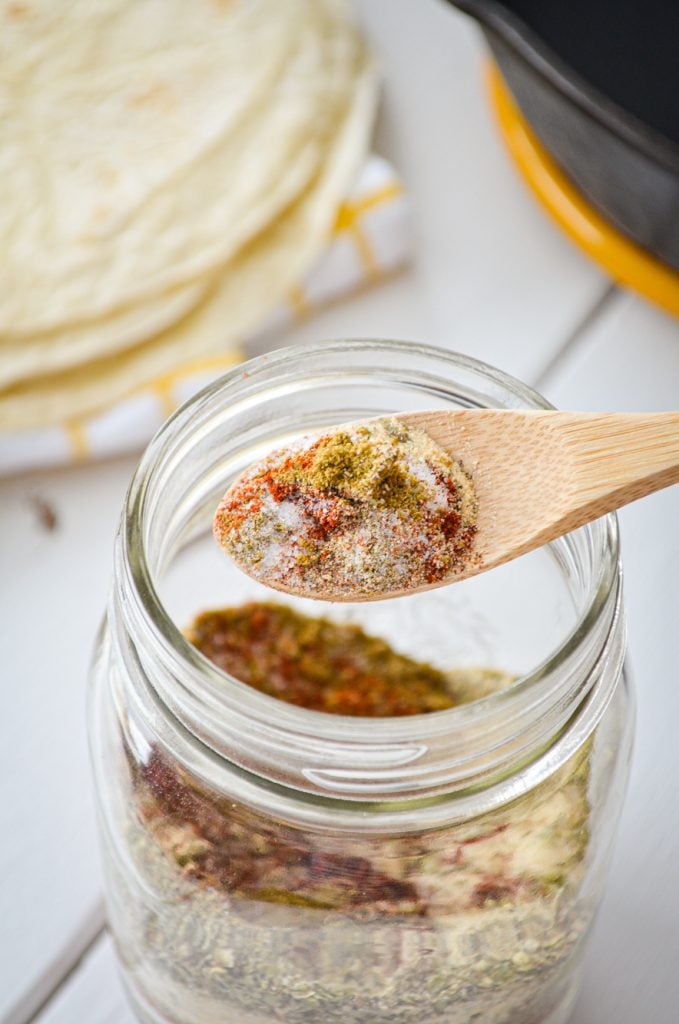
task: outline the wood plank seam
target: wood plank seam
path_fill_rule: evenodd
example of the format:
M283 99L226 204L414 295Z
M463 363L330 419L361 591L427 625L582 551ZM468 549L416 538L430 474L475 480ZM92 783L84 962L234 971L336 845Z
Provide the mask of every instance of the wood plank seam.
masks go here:
M614 283L608 282L599 297L578 321L566 337L564 341L533 380L533 386L542 393L551 386L554 379L559 376L564 367L587 340L591 330L599 319L604 317L616 298L623 294Z
M33 988L20 1003L11 1008L1 1024L34 1024L54 999L68 984L72 977L76 974L84 959L107 931L105 911L103 901L99 901L93 909L88 920L84 922L77 941L63 946L59 966L63 967L57 979L49 984L45 978L46 985Z

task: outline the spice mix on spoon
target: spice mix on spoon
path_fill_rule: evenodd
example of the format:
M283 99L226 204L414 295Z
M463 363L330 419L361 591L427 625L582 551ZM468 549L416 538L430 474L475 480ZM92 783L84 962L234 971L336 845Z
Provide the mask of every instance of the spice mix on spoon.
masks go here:
M407 427L392 417L350 425L275 451L243 473L225 495L214 518L214 532L221 546L247 574L272 587L314 597L332 596L350 599L406 591L440 580L469 556L475 533L476 501L473 484L467 472L423 431Z

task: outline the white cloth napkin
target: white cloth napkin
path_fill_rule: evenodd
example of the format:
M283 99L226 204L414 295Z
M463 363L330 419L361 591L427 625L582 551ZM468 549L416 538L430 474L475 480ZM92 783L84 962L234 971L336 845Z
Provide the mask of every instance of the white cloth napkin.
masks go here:
M327 249L306 280L299 284L269 317L255 337L259 338L307 316L331 300L376 282L404 265L410 253L409 213L407 199L400 181L391 164L374 154L368 160L354 187L340 209ZM0 476L43 467L62 465L141 450L170 413L200 389L244 358L243 352L230 346L227 352L184 365L154 381L103 411L88 417L79 417L51 427L0 435Z

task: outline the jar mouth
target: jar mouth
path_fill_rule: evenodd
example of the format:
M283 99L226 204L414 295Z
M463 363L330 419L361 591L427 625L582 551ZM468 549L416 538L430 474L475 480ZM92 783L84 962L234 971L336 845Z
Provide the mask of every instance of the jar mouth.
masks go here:
M150 532L168 474L172 474L196 438L207 437L216 418L236 401L246 406L255 402L259 387L276 388L279 370L313 365L315 358L330 366L349 356L359 363L376 354L408 367L410 361L435 365L437 374L468 375L469 406L507 405L518 408L554 408L533 389L500 370L468 356L413 342L357 339L290 347L259 357L232 370L191 399L168 420L149 445L130 484L116 546L116 572L121 596L115 612L123 617L129 635L144 634L144 644L135 646L136 672L150 687L156 706L182 730L218 758L281 785L342 800L406 800L494 785L512 775L518 764L549 762L569 756L602 714L609 697L602 689L597 700L591 698L617 634L620 599L619 544L616 517L608 516L576 532L591 555L592 570L587 598L574 625L546 658L505 689L467 704L432 713L392 718L361 718L330 714L288 704L255 689L217 668L186 639L160 599L149 554ZM473 381L483 382L484 390L475 391Z

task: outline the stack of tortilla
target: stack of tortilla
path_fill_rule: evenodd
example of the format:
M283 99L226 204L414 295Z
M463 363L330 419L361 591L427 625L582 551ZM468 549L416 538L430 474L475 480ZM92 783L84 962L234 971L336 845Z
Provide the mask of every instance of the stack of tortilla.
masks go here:
M0 2L1 117L0 155L2 266L0 281L0 430L20 430L53 424L106 406L187 360L226 350L265 319L270 309L307 271L324 245L339 205L366 154L374 115L377 82L374 68L344 0L73 0L64 6L48 0Z

